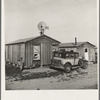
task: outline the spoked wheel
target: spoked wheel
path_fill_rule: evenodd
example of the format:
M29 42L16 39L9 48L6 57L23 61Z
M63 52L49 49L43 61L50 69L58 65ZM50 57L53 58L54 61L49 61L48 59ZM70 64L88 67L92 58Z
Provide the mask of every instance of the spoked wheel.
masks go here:
M66 63L64 67L65 67L65 72L69 73L71 70L71 64L70 63Z

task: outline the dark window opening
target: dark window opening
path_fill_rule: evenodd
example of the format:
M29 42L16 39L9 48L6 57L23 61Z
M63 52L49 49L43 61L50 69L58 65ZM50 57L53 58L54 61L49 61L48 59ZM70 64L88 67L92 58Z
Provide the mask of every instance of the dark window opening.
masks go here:
M85 52L87 52L87 49L85 49Z
M33 46L33 60L40 60L40 45L35 45L37 46Z
M70 50L70 52L75 52L72 50Z

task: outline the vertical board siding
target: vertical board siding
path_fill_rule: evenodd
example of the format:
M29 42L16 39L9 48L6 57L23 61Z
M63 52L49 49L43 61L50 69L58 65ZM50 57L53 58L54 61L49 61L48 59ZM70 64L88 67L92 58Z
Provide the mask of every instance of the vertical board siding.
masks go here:
M20 50L21 48L20 52L22 53L20 53L22 58L23 58L23 62L25 62L25 44L21 44L21 46Z
M29 44L28 42L26 48L27 46L26 50L27 48L27 56L26 54L27 62L27 67L29 67L29 51L30 47L29 49Z
M25 45L25 64L27 67L27 42Z
M26 47L25 51L26 53L25 57L26 61L24 62L26 62L26 66L28 66L28 43L26 43Z
M51 48L52 50L51 45L50 43L44 43L46 44L42 43L41 46L41 64L44 65L51 64L51 51L52 53Z
M24 59L25 54L24 53L25 51L23 43L20 47L20 49L18 44L13 44L15 45L10 45L6 46L6 60L10 59L9 60L9 62L12 63L17 64L18 62L19 57L23 57Z
M18 62L18 51L19 53L18 49L18 45L17 44L12 46L14 47L12 48L13 50L12 54L13 58L13 63L17 64Z
M32 42L31 41L26 43L26 46L25 51L26 49L25 54L26 54L25 57L25 62L27 67L33 66L32 65L32 55L33 57L32 53L32 49L33 51L32 46Z
M84 57L84 51L83 46L79 46L77 51L79 52L79 56L82 57Z
M31 51L30 50L31 57L30 55L31 59L30 57L31 61L31 66L33 62L33 49L32 40L31 43L30 49Z
M41 43L41 65L43 65L43 54L44 56L43 52L44 54L43 49L43 43Z
M52 43L57 43L57 41L51 39L45 36L42 37L41 35L41 38L35 39L36 40L31 40L24 43L26 44L21 43L11 44L7 45L6 50L6 60L9 58L12 63L18 64L18 59L19 61L21 57L23 58L23 62L25 62L25 64L28 68L29 67L33 64L33 45L41 45L40 50L41 50L40 54L40 58L41 58L39 62L41 62L42 65L51 64L52 54Z
M52 45L50 45L50 57L52 60Z
M79 47L78 46L78 51L80 55L81 56L85 57L85 48L89 49L88 50L88 55L89 53L88 57L89 55L89 61L95 61L95 48L93 47L89 44L85 43L85 44Z
M5 56L6 61L8 61L8 46L5 47L5 51L6 55L5 53L6 58Z
M10 45L9 49L9 53L10 63L12 63L12 45Z
M95 51L93 47L91 47L89 48L90 52L90 56L89 54L90 61L95 61Z

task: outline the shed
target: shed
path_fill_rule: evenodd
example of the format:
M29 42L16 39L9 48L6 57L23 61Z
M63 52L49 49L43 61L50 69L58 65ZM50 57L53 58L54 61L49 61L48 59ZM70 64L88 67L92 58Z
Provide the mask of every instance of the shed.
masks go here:
M80 57L84 57L85 59L89 61L96 62L97 58L96 60L96 52L97 54L96 48L97 50L96 46L87 41L85 42L80 42L66 43L60 43L59 48L60 50L71 51L78 52Z
M24 39L19 39L21 40L14 41L10 43L6 44L6 61L10 62L11 63L18 64L18 62L22 59L23 64L24 62L25 67L33 67L37 64L42 65L40 66L45 65L51 64L52 54L52 45L57 44L61 43L60 42L48 36L43 34L43 35L35 37L28 38Z

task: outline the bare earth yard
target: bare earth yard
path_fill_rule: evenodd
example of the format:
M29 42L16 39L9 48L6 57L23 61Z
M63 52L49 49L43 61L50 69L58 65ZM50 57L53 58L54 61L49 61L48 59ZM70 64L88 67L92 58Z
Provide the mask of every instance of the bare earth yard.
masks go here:
M72 73L65 73L64 71L60 70L51 69L47 67L43 67L32 69L26 69L22 71L22 72L17 69L17 73L16 71L13 73L14 70L7 72L6 73L6 90L54 90L59 89L57 90L62 89L97 89L97 64L91 64L93 65L89 65L88 69L85 70L80 68L81 69L75 69L70 72ZM8 66L7 64L6 68Z

